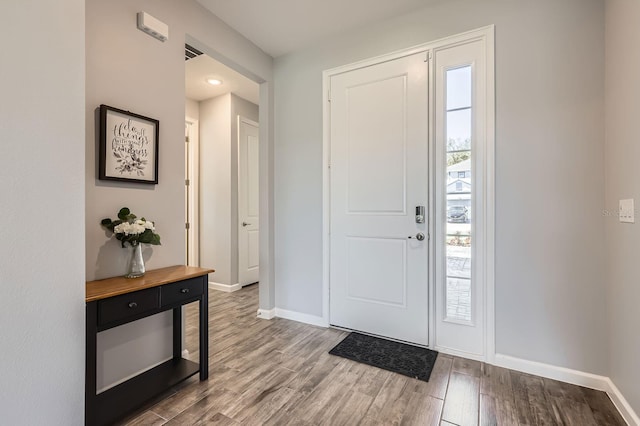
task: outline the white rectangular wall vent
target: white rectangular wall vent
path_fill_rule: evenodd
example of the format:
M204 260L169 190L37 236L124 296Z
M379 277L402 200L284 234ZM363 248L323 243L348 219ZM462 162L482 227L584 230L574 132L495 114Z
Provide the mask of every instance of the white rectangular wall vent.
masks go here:
M169 35L168 26L164 23L145 12L138 12L137 17L137 27L141 30L152 36L157 39L163 42L167 40Z

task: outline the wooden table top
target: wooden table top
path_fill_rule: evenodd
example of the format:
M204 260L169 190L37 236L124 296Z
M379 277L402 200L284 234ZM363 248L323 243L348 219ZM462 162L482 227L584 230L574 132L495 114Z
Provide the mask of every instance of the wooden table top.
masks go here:
M180 265L167 267L148 271L143 277L130 279L122 276L86 282L86 303L91 302L152 287L154 287L204 275L215 272L213 269L209 269Z

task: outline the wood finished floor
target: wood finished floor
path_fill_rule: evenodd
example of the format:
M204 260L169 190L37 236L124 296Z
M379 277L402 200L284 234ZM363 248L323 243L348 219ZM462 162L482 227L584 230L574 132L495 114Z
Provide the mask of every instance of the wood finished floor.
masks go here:
M605 393L442 354L438 358L428 383L330 355L326 353L345 336L345 332L317 327L282 319L267 320L257 319L258 293L257 284L232 294L211 290L209 300L210 376L208 381L199 382L196 376L158 397L120 423L126 425L436 425L444 426L457 425L626 425ZM191 349L190 358L197 360L197 306L189 306L187 313L187 348Z

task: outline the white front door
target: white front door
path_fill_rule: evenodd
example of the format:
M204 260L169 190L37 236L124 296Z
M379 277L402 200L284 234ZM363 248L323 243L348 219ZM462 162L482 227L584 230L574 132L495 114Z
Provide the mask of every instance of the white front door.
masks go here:
M428 65L426 51L390 61L331 76L330 115L331 139L330 178L331 182L330 251L330 324L337 326L424 345L428 344L429 293L428 280L428 224L416 221L416 206L423 206L428 212ZM420 234L424 236L423 240L416 238Z
M238 258L239 268L239 285L246 285L258 282L259 278L259 212L258 208L259 200L258 158L259 153L258 134L258 123L249 120L238 116L238 209L238 244L239 254Z

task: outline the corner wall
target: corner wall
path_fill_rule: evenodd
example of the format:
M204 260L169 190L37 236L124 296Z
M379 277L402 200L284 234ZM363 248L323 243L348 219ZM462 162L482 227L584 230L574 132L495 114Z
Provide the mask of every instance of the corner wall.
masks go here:
M0 314L0 367L1 423L9 425L80 425L84 423L85 280L84 265L84 108L85 74L84 32L85 20L83 0L63 0L55 2L26 1L0 3L0 51L3 55L2 76L0 80L0 215L4 223L0 230L0 299L4 302Z
M276 308L321 317L322 313L322 71L339 66L492 24L496 24L496 285L496 350L504 355L605 375L609 352L605 346L607 327L602 302L606 297L602 210L604 199L604 127L601 119L604 112L604 3L600 0L545 0L533 2L502 0L451 0L436 3L407 15L379 22L322 42L315 46L277 58L274 65L276 101L275 145ZM305 215L300 215L300 206L304 206Z
M640 235L640 218L638 214L640 203L640 169L637 162L640 157L640 133L638 125L640 114L640 49L640 26L640 2L628 0L606 0L606 7L606 210L605 214L607 241L606 240L608 297L608 349L610 353L609 375L636 413L640 413L640 369L637 364L640 359L640 340L638 336L640 289L638 274L638 259ZM636 224L618 222L618 200L635 198Z

